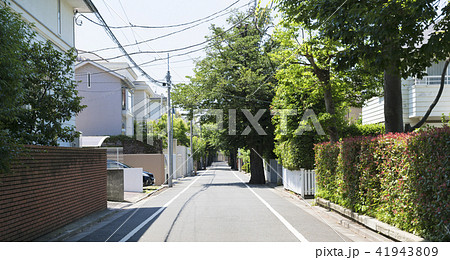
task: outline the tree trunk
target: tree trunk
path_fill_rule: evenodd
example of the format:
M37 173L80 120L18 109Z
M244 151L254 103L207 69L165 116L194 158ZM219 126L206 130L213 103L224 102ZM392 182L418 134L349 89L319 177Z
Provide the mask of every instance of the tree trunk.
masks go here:
M231 150L230 151L230 165L232 170L237 170L237 151L233 149Z
M249 183L252 184L265 184L265 179L263 161L261 157L259 156L262 154L261 150L263 149L258 149L258 147L251 147L250 150L250 165L251 177Z
M332 124L329 128L330 141L334 143L338 141L339 139L338 131L337 130L335 114L335 110L331 89L328 83L327 85L329 86L325 88L324 93L324 98L326 110L326 112L332 115Z
M384 103L385 125L385 133L394 132L403 132L403 117L402 102L401 79L400 74L398 69L396 63L393 63L385 70L384 75Z
M330 82L330 71L328 70L321 69L317 69L316 73L319 79L322 83L324 87L324 100L325 104L326 112L332 116L331 126L328 127L328 133L330 136L330 141L333 142L337 142L339 139L339 137L337 129L337 125L335 115L335 108L333 100L332 92Z

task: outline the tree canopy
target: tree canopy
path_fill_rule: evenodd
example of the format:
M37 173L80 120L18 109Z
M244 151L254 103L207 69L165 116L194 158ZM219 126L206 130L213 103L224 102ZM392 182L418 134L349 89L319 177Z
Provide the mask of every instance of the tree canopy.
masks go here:
M431 63L446 59L450 52L450 6L448 2L441 10L439 5L442 1L428 0L389 1L385 0L373 1L360 1L356 3L352 1L326 0L277 0L279 9L284 13L284 18L290 21L298 22L307 29L317 31L319 35L337 41L346 48L336 54L336 61L340 69L347 69L363 62L373 70L384 73L385 116L386 132L399 132L403 131L401 87L401 77L405 78L409 76L423 76L425 68L431 65Z
M343 136L347 122L344 117L350 107L361 107L365 100L379 94L381 87L380 77L360 65L346 70L337 70L333 60L337 53L344 48L339 43L329 39L305 33L302 28L294 22L281 23L275 32L273 37L278 46L271 54L274 60L279 60L280 65L277 71L276 76L278 83L276 87L276 94L273 100L273 109L282 111L274 115L273 122L275 126L276 139L275 152L278 158L282 158L283 165L291 169L302 168L313 168L314 160L313 145L319 141L330 140L334 142ZM328 137L319 135L311 121L309 122L312 132L299 132L302 122L308 110L313 111Z
M0 168L7 170L10 160L18 150L18 145L24 144L57 145L57 141L73 141L77 134L73 126L64 124L84 108L80 105L81 99L74 88L76 83L73 79L73 66L75 59L74 51L72 50L66 53L55 49L51 43L38 41L32 27L21 19L20 15L15 13L7 6L1 5L0 10L0 65L1 69L0 74L0 126Z
M237 13L228 19L231 28L226 30L220 27L211 26L210 44L207 49L206 57L196 64L195 75L190 78L190 83L177 85L175 89L174 100L180 106L186 109L218 109L222 110L224 129L218 131L221 142L230 153L236 159L237 149L241 147L251 148L251 183L264 183L264 175L261 158L264 154L272 153L273 145L273 127L271 123L269 110L271 100L274 94L273 88L274 80L273 74L275 68L268 55L272 47L272 43L266 34L268 27L271 22L269 14L263 10L257 18L253 18L253 13ZM258 118L258 122L261 128L246 128L250 125L249 118ZM188 93L192 98L185 98ZM210 115L210 120L216 120Z
M179 116L174 116L173 121L173 138L176 139L178 144L183 146L190 147L190 140L187 134L189 132L189 128L186 122ZM167 148L167 114L164 114L160 119L148 122L149 133L153 138L162 139L163 141L163 148Z

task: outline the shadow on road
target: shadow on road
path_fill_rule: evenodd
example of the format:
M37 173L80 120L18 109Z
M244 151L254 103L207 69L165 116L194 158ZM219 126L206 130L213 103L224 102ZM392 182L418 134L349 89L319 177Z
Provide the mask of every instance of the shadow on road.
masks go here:
M217 183L205 184L202 186L208 187L206 188L213 187L233 187L246 188L245 184L241 182L235 182L233 183Z
M228 171L232 169L229 167L225 167L221 166L223 167L215 166L217 167L212 166L214 167L207 169L209 170L213 170Z
M154 218L141 228L136 234L131 237L128 241L138 241L139 239L162 213L166 209L159 207L149 207L151 208L146 208L126 209L122 210L126 213L122 213L120 217L112 221L98 230L84 237L79 240L81 242L115 242L119 241L127 235L134 229L153 215L161 209L162 209L159 214L154 216Z

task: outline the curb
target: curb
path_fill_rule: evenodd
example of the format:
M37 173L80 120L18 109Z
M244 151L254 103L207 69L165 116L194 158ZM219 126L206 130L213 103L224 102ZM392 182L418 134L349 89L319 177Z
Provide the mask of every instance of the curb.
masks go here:
M324 199L320 198L316 198L316 203L321 206L327 209L332 210L366 227L382 234L386 236L401 242L425 242L426 240L420 237L405 231L399 229L399 228L389 225L374 218L359 214L352 211L341 206Z
M137 200L131 203L133 204L143 200L144 199L145 199L158 192L161 190L166 189L164 188L168 188L168 186L166 185L161 185L161 187L149 193L148 193L144 196Z
M335 214L326 215L333 219L341 226L350 230L354 233L370 240L378 242L387 242L374 235L374 231L367 229L367 227L355 222L355 221L347 219L346 216L342 216L342 215L336 212ZM313 201L313 199L304 199L298 194L294 192L284 188L283 186L276 186L272 187L279 192L283 192L293 199L300 200L304 201L305 203L312 204L307 201ZM326 207L321 207L324 208Z
M82 232L91 227L118 213L123 209L127 207L145 199L159 191L163 189L167 188L167 186L162 186L154 191L145 195L137 200L132 202L127 202L130 204L120 208L109 208L95 212L82 218L75 221L65 226L47 234L36 239L35 242L61 242L65 240L70 237Z
M88 228L96 224L101 222L107 218L119 212L121 209L106 209L99 211L95 212L61 228L54 231L36 239L34 242L61 242L70 237L77 234L82 232Z

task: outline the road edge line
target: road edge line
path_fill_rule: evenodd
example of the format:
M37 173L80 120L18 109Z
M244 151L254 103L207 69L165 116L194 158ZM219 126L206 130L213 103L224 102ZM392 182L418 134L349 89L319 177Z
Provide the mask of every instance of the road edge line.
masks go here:
M249 186L238 176L236 174L234 171L232 171L236 178L238 178L255 196L269 209L292 234L301 242L310 242L297 230L279 213L274 209L261 197Z

